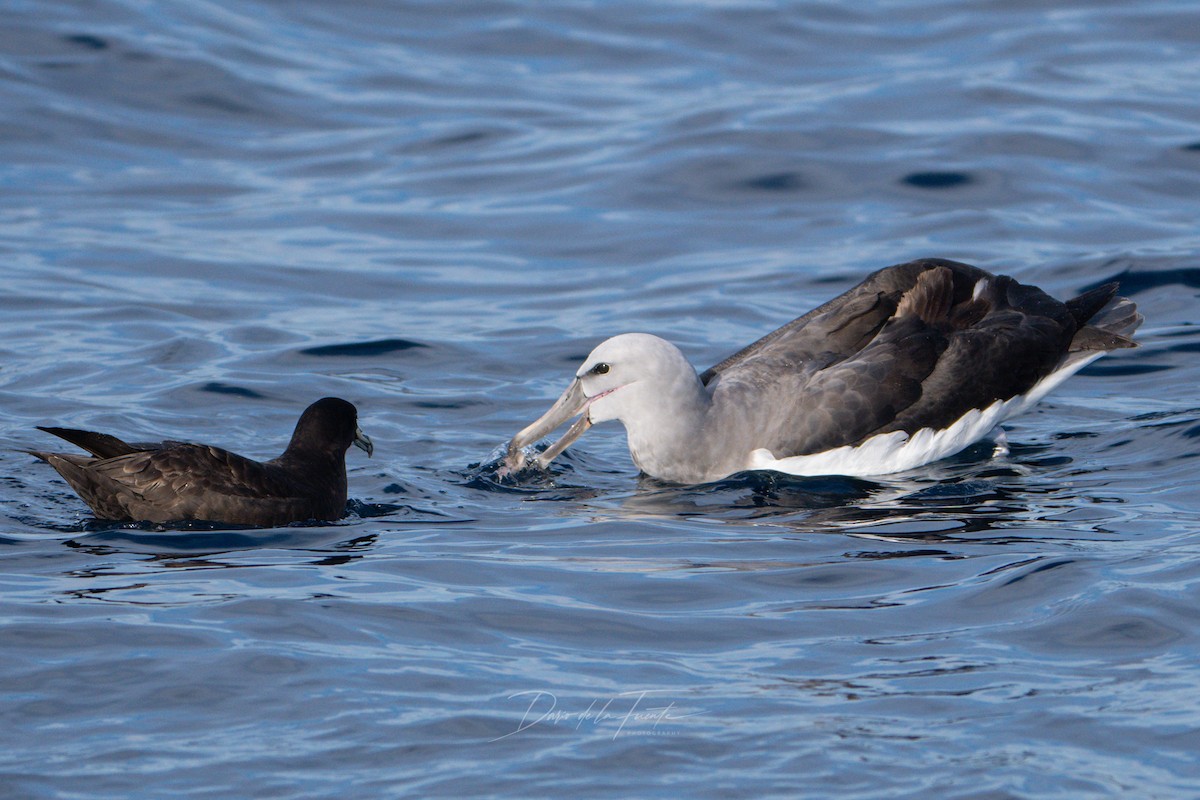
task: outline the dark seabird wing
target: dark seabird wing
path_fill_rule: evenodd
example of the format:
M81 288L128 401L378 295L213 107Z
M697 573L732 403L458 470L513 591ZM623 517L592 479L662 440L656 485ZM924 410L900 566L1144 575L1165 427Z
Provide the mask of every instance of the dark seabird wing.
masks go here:
M820 368L852 356L866 346L893 316L902 296L914 286L920 274L941 265L951 270L963 294L958 300L967 299L976 280L988 277L988 272L969 265L942 259L923 259L881 269L870 275L858 285L747 346L701 374L701 381L708 386L716 377L755 357L767 357L780 364L791 364L800 369Z
M960 263L931 259L890 267L873 274L864 283L751 345L705 373L714 403L733 409L766 400L774 409L775 419L757 423L763 434L761 444L779 458L820 452L844 445L854 445L881 433L945 428L968 412L1025 394L1042 379L1076 359L1132 343L1127 337L1141 320L1130 302L1120 297L1111 306L1116 285L1104 286L1065 304L1037 289ZM1085 324L1095 315L1104 327Z
M100 518L162 522L196 519L250 525L269 526L307 518L336 519L343 515L347 496L344 474L332 464L327 471L314 469L310 474L298 475L275 464L258 462L219 448L194 444L176 444L153 450L141 450L104 459L48 453L33 453L52 464Z

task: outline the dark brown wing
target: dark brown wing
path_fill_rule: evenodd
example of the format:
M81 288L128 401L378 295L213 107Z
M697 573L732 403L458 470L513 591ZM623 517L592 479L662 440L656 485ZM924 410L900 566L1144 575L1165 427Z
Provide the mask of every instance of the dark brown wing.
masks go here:
M889 432L944 428L967 412L1024 394L1071 356L1074 338L1083 321L1103 308L1122 308L1119 302L1109 305L1113 291L1063 304L1033 286L954 262L927 260L885 269L808 317L803 317L718 365L711 384L714 400L730 407L767 402L776 418L760 423L767 433L763 444L777 457L815 453Z
M111 458L96 460L52 454L36 454L50 462L101 518L126 519L160 522L194 519L253 525L277 525L310 518L335 519L343 515L346 501L344 465L299 476L274 464L257 462L222 449L204 445L178 444L163 449L139 451Z
M769 354L759 354L724 372L713 382L713 403L725 408L749 410L747 429L755 431L756 447L767 447L777 458L815 453L862 440L884 428L923 396L923 381L930 375L946 345L944 337L915 317L890 324L867 345L853 355L822 368L793 373Z
M915 285L920 274L937 266L949 269L954 279L954 302L962 302L968 298L976 281L989 275L984 270L962 263L941 259L923 259L884 268L871 274L860 284L815 309L770 333L709 369L700 376L706 386L717 376L755 358L767 358L780 365L787 364L800 369L819 369L852 356L869 344L894 314L902 296Z

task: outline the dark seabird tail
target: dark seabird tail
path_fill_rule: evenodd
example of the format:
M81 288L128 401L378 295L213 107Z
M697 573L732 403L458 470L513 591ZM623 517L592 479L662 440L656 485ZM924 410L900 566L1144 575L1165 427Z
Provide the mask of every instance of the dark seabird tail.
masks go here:
M1113 299L1119 287L1118 282L1111 282L1100 286L1065 302L1065 304L1079 326L1083 326Z
M133 445L107 434L75 429L44 426L35 426L40 430L63 439L87 451L97 458L110 458L125 455L147 449L156 449L153 445Z
M120 503L122 486L98 474L88 468L96 461L91 457L35 451L25 451L30 454L49 463L76 493L92 510L98 518L116 520L130 519L128 512Z
M1131 337L1144 319L1133 302L1127 298L1115 295L1119 285L1114 282L1099 287L1066 302L1079 327L1069 346L1069 353L1106 351L1137 346Z

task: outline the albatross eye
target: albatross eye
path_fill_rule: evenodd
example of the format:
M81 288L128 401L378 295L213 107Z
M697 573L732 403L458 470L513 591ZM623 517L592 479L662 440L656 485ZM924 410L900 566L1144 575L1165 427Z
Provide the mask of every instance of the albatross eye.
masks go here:
M589 373L596 375L602 375L607 374L610 370L610 365L604 362L600 362L593 366Z

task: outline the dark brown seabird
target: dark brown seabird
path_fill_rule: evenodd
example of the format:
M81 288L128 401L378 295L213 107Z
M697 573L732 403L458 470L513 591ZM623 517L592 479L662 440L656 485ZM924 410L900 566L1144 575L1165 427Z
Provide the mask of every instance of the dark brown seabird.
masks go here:
M286 450L275 459L261 463L217 447L174 441L130 444L108 434L73 429L38 427L88 451L90 456L29 451L52 465L100 519L120 521L144 521L158 523L198 520L229 524L272 527L310 519L328 521L344 517L348 491L344 454L352 444L372 455L374 446L358 427L356 406L339 398L327 397L315 402L302 413Z
M622 334L599 344L581 365L570 385L549 411L510 440L502 475L522 469L528 457L523 449L579 414L576 424L534 460L543 467L595 423L616 419L625 424L631 456L643 473L674 483L710 482L744 470L764 469L799 475L881 475L908 470L951 455L988 435L1000 422L1023 411L1084 366L1111 350L1136 346L1130 337L1143 320L1132 301L1117 296L1114 282L1062 303L1038 288L969 265L941 259L923 259L881 269L845 293L780 328L698 375L675 345L645 333Z

